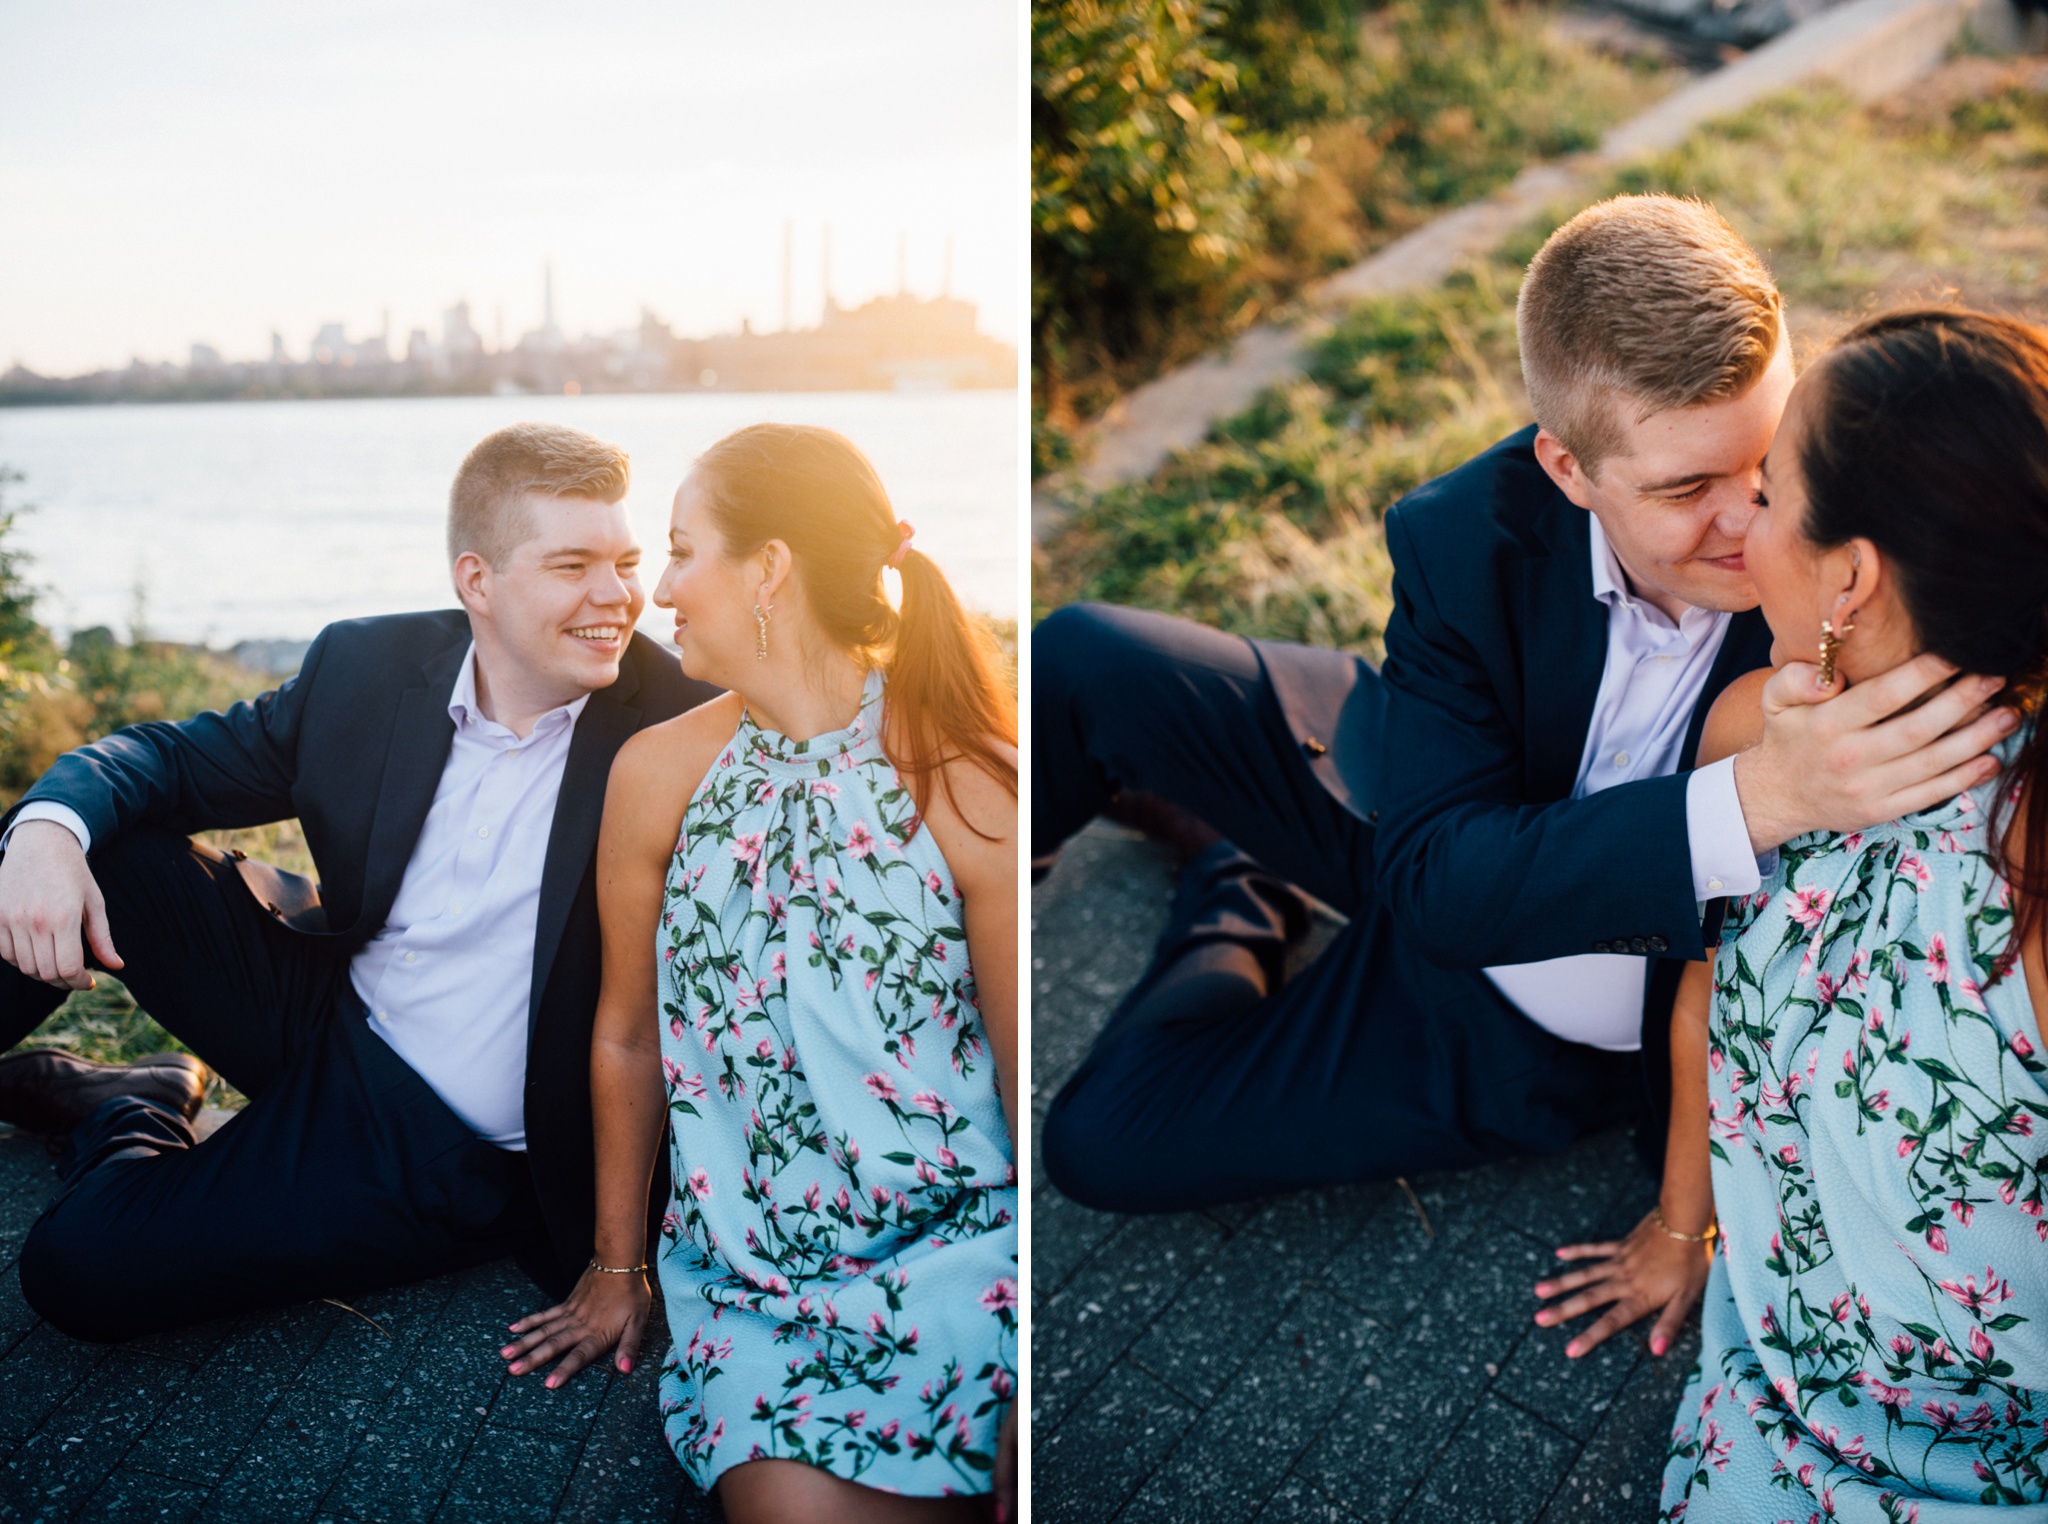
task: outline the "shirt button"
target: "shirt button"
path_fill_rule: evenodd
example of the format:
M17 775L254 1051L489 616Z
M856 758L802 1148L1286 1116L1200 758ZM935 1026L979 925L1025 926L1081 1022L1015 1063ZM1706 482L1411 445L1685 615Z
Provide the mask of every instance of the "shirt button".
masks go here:
M450 914L459 916L463 911L464 907L461 902L456 902L451 907Z
M1629 753L1625 751L1619 751L1614 758L1614 765L1618 768L1624 768L1628 766L1631 759Z
M1709 878L1707 886L1711 891L1720 892L1724 890L1725 886L1723 881L1718 878Z
M404 954L404 961L409 964L417 962L417 956L415 952L409 951Z
M487 838L490 834L488 826L479 827L477 834L479 838Z
M376 1019L381 1022L388 1024L389 1020L388 1011L381 1009L376 1012Z

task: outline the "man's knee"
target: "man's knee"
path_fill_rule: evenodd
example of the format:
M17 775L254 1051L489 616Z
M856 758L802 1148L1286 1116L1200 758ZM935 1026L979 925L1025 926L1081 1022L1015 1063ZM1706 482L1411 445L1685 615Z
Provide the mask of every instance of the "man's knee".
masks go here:
M70 1338L94 1342L118 1342L146 1332L134 1319L136 1299L148 1295L147 1275L135 1275L122 1284L115 1271L120 1253L99 1225L78 1208L74 1197L67 1197L45 1212L26 1237L18 1263L22 1294L32 1311Z
M1132 1148L1128 1139L1120 1135L1113 1108L1090 1103L1089 1087L1086 1083L1064 1089L1051 1105L1041 1130L1041 1150L1047 1178L1064 1196L1091 1209L1121 1213L1140 1213L1156 1210L1159 1182L1150 1178L1146 1152Z

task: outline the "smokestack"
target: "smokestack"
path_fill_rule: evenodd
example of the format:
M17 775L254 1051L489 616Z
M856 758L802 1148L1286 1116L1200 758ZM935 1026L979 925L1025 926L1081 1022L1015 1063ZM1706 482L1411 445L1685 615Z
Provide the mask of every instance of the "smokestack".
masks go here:
M783 261L781 299L781 327L784 332L792 331L793 285L793 220L786 219L783 231Z
M907 230L900 230L899 235L899 243L897 257L897 293L899 297L907 293L907 259L908 237Z
M945 255L943 271L942 296L950 298L950 292L954 260L954 234L948 233L945 244Z
M836 303L832 292L831 271L831 224L825 223L822 230L821 249L821 280L824 311L828 314L836 310Z

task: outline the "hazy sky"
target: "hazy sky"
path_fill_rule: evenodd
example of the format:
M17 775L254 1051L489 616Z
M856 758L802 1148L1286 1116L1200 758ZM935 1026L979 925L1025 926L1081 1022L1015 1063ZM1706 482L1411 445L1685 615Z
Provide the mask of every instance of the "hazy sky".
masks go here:
M273 326L299 356L320 322L343 320L353 338L378 330L387 306L397 348L415 325L439 335L441 309L464 297L488 340L500 305L509 338L539 323L542 261L553 258L558 322L571 334L630 325L644 302L685 335L780 323L783 222L795 221L795 322L814 323L821 302L820 236L830 222L834 294L849 303L895 287L899 230L909 232L909 289L937 292L948 232L955 236L953 291L981 305L983 328L1015 342L1021 327L1025 215L1019 93L1019 0L863 0L859 4L588 0L574 6L511 0L136 3L132 0L6 0L0 13L0 358L57 375L145 358L183 360L195 339L237 358L266 354Z

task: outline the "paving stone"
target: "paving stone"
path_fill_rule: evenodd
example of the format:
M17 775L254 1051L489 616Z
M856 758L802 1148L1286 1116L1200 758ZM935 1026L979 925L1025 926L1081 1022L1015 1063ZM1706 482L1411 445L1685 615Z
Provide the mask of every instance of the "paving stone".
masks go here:
M201 1518L211 1524L233 1524L253 1518L292 1520L309 1518L328 1493L371 1416L373 1405L368 1399L338 1396L301 1387L290 1392L272 1407L249 1444L235 1460L221 1484L208 1500Z
M1645 1339L1651 1318L1611 1336L1576 1360L1563 1353L1572 1336L1598 1319L1597 1311L1561 1327L1531 1327L1504 1367L1493 1391L1577 1439L1585 1440L1600 1426L1636 1365L1648 1357ZM1532 1319L1539 1302L1532 1294L1527 1309Z
M24 1238L44 1209L57 1184L52 1158L43 1139L29 1134L15 1134L0 1139L0 1264L11 1264L18 1257Z
M1268 1336L1256 1341L1246 1365L1207 1409L1121 1517L1132 1524L1232 1524L1252 1516L1274 1492L1362 1378L1374 1354L1378 1325L1354 1308L1323 1292L1308 1292Z
M1032 1250L1030 1282L1034 1308L1059 1293L1082 1263L1098 1250L1130 1219L1115 1214L1096 1211L1072 1201L1049 1186L1040 1186L1031 1197Z
M1357 1516L1302 1479L1290 1476L1284 1479L1272 1498L1253 1518L1260 1524L1357 1524Z
M323 1304L312 1302L277 1313L251 1315L239 1321L183 1391L179 1402L148 1428L126 1460L133 1467L198 1483L216 1483L248 1446L270 1412L331 1333L339 1312Z
M1682 1390L1698 1359L1700 1340L1696 1318L1665 1357L1641 1359L1541 1516L1542 1524L1646 1524L1656 1516L1664 1464Z
M304 1379L314 1387L334 1395L381 1399L387 1395L411 1362L415 1350L454 1295L459 1277L443 1278L342 1299L352 1311L341 1310L331 1335L307 1368Z
M1091 1524L1114 1516L1193 1423L1198 1410L1170 1388L1134 1365L1119 1365L1091 1391L1084 1406L1056 1431L1043 1437L1034 1432L1032 1517L1044 1524Z
M117 1468L91 1497L79 1516L96 1524L182 1524L196 1518L208 1492L205 1487L142 1471Z
M659 1359L668 1346L665 1329L658 1340L650 1339L633 1373L610 1382L556 1518L578 1524L658 1524L676 1518L716 1521L723 1517L716 1505L690 1484L665 1443L657 1396Z
M1249 1355L1260 1348L1268 1331L1287 1312L1304 1286L1319 1282L1341 1250L1361 1233L1383 1193L1381 1187L1365 1186L1299 1192L1277 1199L1223 1243L1196 1275L1191 1277L1133 1347L1130 1357L1187 1397L1203 1405L1210 1401Z
M1393 1339L1382 1345L1379 1358L1295 1470L1335 1499L1366 1518L1389 1518L1402 1506L1505 1363L1528 1326L1524 1302L1542 1256L1534 1244L1514 1233L1479 1232L1459 1251L1441 1279Z
M1416 1201L1396 1185L1382 1186L1376 1205L1342 1255L1331 1264L1328 1277L1332 1289L1361 1308L1390 1323L1401 1322L1436 1285L1461 1248L1481 1225L1491 1222L1491 1208L1515 1186L1516 1165L1492 1165L1463 1176L1448 1174L1427 1175L1409 1183Z
M434 1517L438 1524L547 1524L578 1460L580 1442L577 1438L485 1425L449 1485L447 1497Z
M87 1345L71 1340L47 1324L38 1323L0 1364L0 1436L21 1439L35 1432L58 1406L110 1356L105 1346Z
M1399 1518L1421 1524L1457 1519L1465 1524L1519 1524L1534 1517L1568 1469L1578 1448L1575 1439L1532 1419L1529 1415L1489 1394L1468 1417Z
M548 1367L506 1379L498 1390L488 1416L492 1425L581 1440L595 1422L615 1374L607 1362L577 1372L566 1384L550 1391L544 1384Z
M1629 1129L1615 1128L1591 1135L1558 1154L1524 1164L1532 1173L1533 1188L1504 1195L1495 1212L1502 1224L1525 1233L1547 1247L1617 1237L1631 1228L1656 1202L1656 1183L1638 1160Z
M207 1360L233 1333L239 1320L233 1316L186 1328L171 1330L128 1342L124 1347L131 1351L196 1366Z
M1033 1433L1051 1433L1115 1361L1119 1360L1187 1281L1203 1268L1223 1240L1222 1230L1198 1213L1137 1218L1083 1267L1035 1323L1032 1366L1035 1390L1031 1399Z
M0 1262L0 1362L22 1341L40 1320L22 1296L18 1274L12 1262Z
M0 1516L22 1522L70 1519L120 1462L130 1436L153 1420L190 1376L189 1368L177 1363L116 1350L51 1413L47 1422L12 1452L0 1474Z

